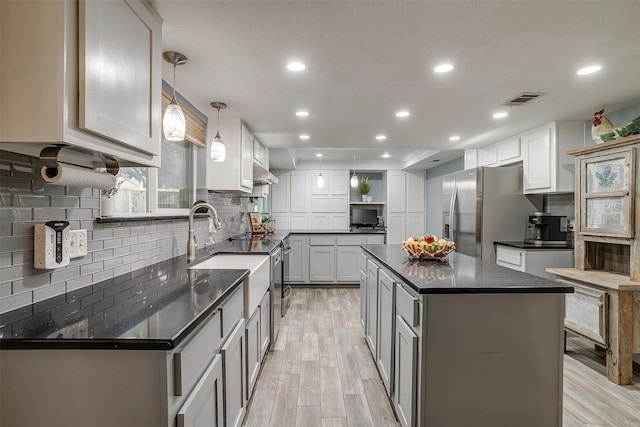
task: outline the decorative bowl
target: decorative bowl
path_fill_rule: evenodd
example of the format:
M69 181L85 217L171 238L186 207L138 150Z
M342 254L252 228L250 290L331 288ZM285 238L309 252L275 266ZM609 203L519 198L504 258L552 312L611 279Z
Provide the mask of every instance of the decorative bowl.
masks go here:
M402 242L402 248L411 260L433 260L442 258L456 250L455 243L447 240L445 246L437 245L437 249L433 249L429 247L429 244L421 247L420 242L408 243Z

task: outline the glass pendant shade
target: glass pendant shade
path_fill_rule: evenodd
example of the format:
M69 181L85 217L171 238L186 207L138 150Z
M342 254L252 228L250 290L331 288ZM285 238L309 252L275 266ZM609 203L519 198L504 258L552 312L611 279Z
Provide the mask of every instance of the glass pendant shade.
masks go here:
M358 178L356 174L355 176L355 170L350 180L350 184L351 188L357 188L358 186Z
M350 184L351 188L357 188L358 186L358 178L355 172L355 165L356 167L355 160L355 153L354 155L354 168L352 176L350 180Z
M321 172L320 172L317 178L317 182L316 184L318 188L323 188L324 186L324 178Z
M224 162L226 157L226 148L224 143L218 132L214 138L211 144L210 155L212 161L217 162Z
M163 117L163 132L165 140L170 141L184 141L186 134L186 122L183 110L176 101L176 69L177 65L182 65L187 63L187 59L186 56L178 52L171 51L163 52L163 59L167 62L173 65L173 95L170 103L165 110Z
M163 120L163 126L164 138L168 141L182 141L185 139L186 131L186 122L184 114L181 108L174 98L167 107L164 113Z
M220 127L220 109L223 109L227 107L226 103L216 101L218 102L211 102L210 105L217 110L218 131L217 131L215 136L211 143L210 152L210 157L213 162L224 162L226 158L226 148L219 131Z

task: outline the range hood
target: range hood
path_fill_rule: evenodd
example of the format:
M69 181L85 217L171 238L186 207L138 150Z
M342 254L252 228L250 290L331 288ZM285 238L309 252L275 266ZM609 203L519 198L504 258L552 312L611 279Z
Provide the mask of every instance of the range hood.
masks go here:
M278 184L278 179L274 175L264 168L257 164L253 164L253 185L259 185Z

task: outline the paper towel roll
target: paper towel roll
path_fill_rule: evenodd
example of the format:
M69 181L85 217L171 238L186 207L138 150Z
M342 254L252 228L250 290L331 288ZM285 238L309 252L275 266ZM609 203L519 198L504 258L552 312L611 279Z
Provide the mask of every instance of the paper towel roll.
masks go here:
M46 182L51 184L75 187L103 189L108 190L116 186L116 177L106 172L99 172L86 168L66 164L58 163L57 168L48 168L44 165L41 170L41 175Z

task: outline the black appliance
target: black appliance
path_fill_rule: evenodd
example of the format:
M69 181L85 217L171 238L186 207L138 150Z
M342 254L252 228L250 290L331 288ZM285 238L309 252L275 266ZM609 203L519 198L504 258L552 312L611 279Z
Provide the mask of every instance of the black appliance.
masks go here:
M285 237L282 241L281 245L282 249L282 255L281 270L282 278L281 307L281 315L283 318L286 314L290 305L290 298L292 293L292 289L290 284L289 271L289 258L291 250L292 250L290 245L289 238Z
M529 216L525 238L525 242L539 245L556 244L566 244L567 238L567 216L552 215L538 212Z
M377 209L355 208L355 206L352 210L352 218L351 225L357 227L374 227L378 224Z

